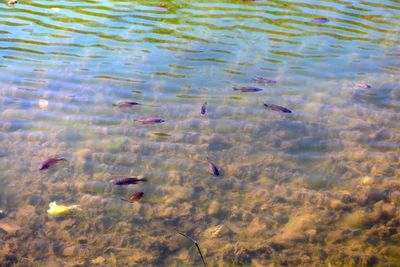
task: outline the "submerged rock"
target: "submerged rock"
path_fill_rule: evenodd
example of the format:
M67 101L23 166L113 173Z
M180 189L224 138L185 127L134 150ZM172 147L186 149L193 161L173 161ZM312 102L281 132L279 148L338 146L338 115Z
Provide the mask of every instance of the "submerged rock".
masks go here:
M215 201L212 201L208 208L208 215L213 216L217 216L221 211L219 202L214 200Z
M34 218L36 214L35 211L35 207L31 205L26 205L24 206L19 208L16 214L16 219L18 223L26 223L32 221Z
M0 222L0 229L4 231L8 234L14 234L19 230L21 229L17 222L9 219L1 219Z
M250 237L254 237L262 235L267 231L267 224L265 220L264 220L260 217L255 217L251 222L246 230L245 234Z
M374 188L368 188L361 190L357 191L354 197L357 203L361 205L366 205L370 203L374 203L377 202L381 200L387 200L388 196L388 192L385 191L380 189Z
M306 232L310 230L316 229L316 225L319 220L318 216L315 214L305 214L294 217L292 217L282 230L282 232L277 238L277 240L288 241L307 241L308 237Z
M340 224L343 228L344 227L355 229L362 229L366 227L371 223L370 219L368 215L365 211L361 210L357 210L345 216Z
M259 259L265 261L270 260L274 252L272 248L264 245L256 246L256 248L248 248L240 244L231 245L233 244L228 244L223 248L222 253L222 259L227 262L233 263L238 266L247 265L251 264L253 259ZM223 266L223 264L220 265Z

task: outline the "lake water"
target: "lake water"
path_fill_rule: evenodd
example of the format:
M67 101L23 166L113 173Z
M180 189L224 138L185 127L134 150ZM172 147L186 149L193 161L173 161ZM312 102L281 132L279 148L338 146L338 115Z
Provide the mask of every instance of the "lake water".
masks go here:
M22 0L12 7L2 2L0 9L0 211L0 266L203 266L202 260L194 244L177 231L198 241L207 266L268 266L291 265L314 266L399 266L400 262L400 6L399 0L251 1L38 1ZM46 211L53 200L59 205L80 205L68 214L53 216ZM114 186L109 182L116 177L147 177L147 182L124 186ZM41 163L51 157L67 158L44 171L37 170ZM158 124L141 124L138 120L148 117L159 117L166 121ZM143 104L123 108L112 105L121 100L132 100ZM133 204L122 200L139 191L144 192L143 198ZM251 85L264 90L257 92L240 92L232 88ZM290 109L292 114L266 108L263 103L278 105ZM210 173L207 157L218 167L221 175L217 177ZM277 83L258 83L256 77L272 78ZM199 115L203 102L208 103L206 115ZM309 23L315 18L327 18L321 23ZM370 84L372 88L359 88L362 81Z

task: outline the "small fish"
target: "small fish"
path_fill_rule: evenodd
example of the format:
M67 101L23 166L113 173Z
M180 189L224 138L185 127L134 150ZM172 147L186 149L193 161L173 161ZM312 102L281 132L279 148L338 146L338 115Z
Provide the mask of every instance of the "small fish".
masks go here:
M201 115L205 115L206 114L206 110L207 102L205 102L201 107L201 112L200 113Z
M46 160L40 165L39 169L40 171L43 170L50 168L51 166L61 161L68 161L64 158L50 158Z
M145 119L136 120L142 124L153 124L165 122L166 121L160 118L143 118Z
M240 88L234 87L233 88L234 91L249 92L255 92L262 91L263 89L256 87L248 86L244 86L242 87L238 87Z
M292 111L284 107L277 105L272 104L268 105L269 104L264 103L264 106L270 109L275 111L279 111L285 113L292 113Z
M137 202L138 201L143 197L144 193L142 192L136 192L134 193L129 197L127 201L131 203Z
M373 87L369 84L363 81L360 81L356 83L355 86L362 89L369 89Z
M140 182L147 182L147 179L145 178L128 177L126 178L115 179L111 180L111 183L114 185L121 185L138 184Z
M215 176L219 176L220 174L218 169L215 164L214 164L210 161L208 157L206 158L207 160L209 165L209 169L211 173Z
M318 17L320 18L315 18L309 21L309 23L314 24L324 24L329 22L329 19L322 17Z
M11 6L15 6L18 2L17 0L10 0L12 1L9 1L8 0L7 5L11 7Z
M162 137L167 137L171 136L171 134L159 132L154 132L151 134Z
M114 104L111 104L114 106L123 108L121 107L131 107L135 105L140 105L140 103L134 101L128 100L121 100Z
M177 233L185 237L194 243L197 248L198 251L204 265L204 267L206 267L206 264L203 256L199 245L197 241L185 234L178 231L177 232Z
M255 81L261 83L266 83L273 84L277 83L277 81L269 78L261 77L256 77L252 79Z

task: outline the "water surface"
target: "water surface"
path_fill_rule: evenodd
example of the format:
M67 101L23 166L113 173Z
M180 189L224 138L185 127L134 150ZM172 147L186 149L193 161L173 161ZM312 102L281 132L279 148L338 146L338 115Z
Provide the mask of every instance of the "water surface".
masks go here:
M109 266L201 266L202 262L194 245L175 232L180 230L199 241L208 266L327 265L399 265L400 225L399 159L400 145L400 5L398 1L220 1L31 1L25 0L12 7L2 4L0 10L0 205L5 217L0 222L1 265L82 266L101 264ZM55 218L47 214L48 204L53 201L67 205L80 205L81 211ZM123 187L113 187L109 181L122 176L146 176L149 182ZM52 156L65 157L69 161L54 166L47 171L38 172L40 163ZM136 121L147 117L162 117L166 122L153 125L142 125ZM266 109L263 102L289 108L294 113L286 114ZM142 190L145 197L133 204L119 200ZM208 171L207 156L220 168L221 176L216 178ZM128 108L112 107L120 100L133 100L144 104ZM231 87L258 86L264 91L252 93L233 91ZM275 79L277 84L262 84L254 81L255 76ZM359 80L371 84L372 89L361 89L354 86ZM313 19L322 17L330 20L323 24L308 23ZM200 116L201 104L208 102L206 116Z

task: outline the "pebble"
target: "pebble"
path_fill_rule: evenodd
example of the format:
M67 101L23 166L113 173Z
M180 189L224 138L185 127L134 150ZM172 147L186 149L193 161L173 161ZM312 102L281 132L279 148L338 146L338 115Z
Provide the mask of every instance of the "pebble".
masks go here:
M77 256L78 252L78 248L75 246L66 246L63 250L62 255L66 257L70 257Z
M91 264L96 265L100 265L104 263L105 261L104 257L101 256L97 257L98 258L92 260L91 263Z
M365 176L361 179L361 183L364 185L369 186L374 184L375 183L375 179L369 176Z
M341 200L335 199L330 201L329 206L331 209L338 210L344 209L346 206Z

